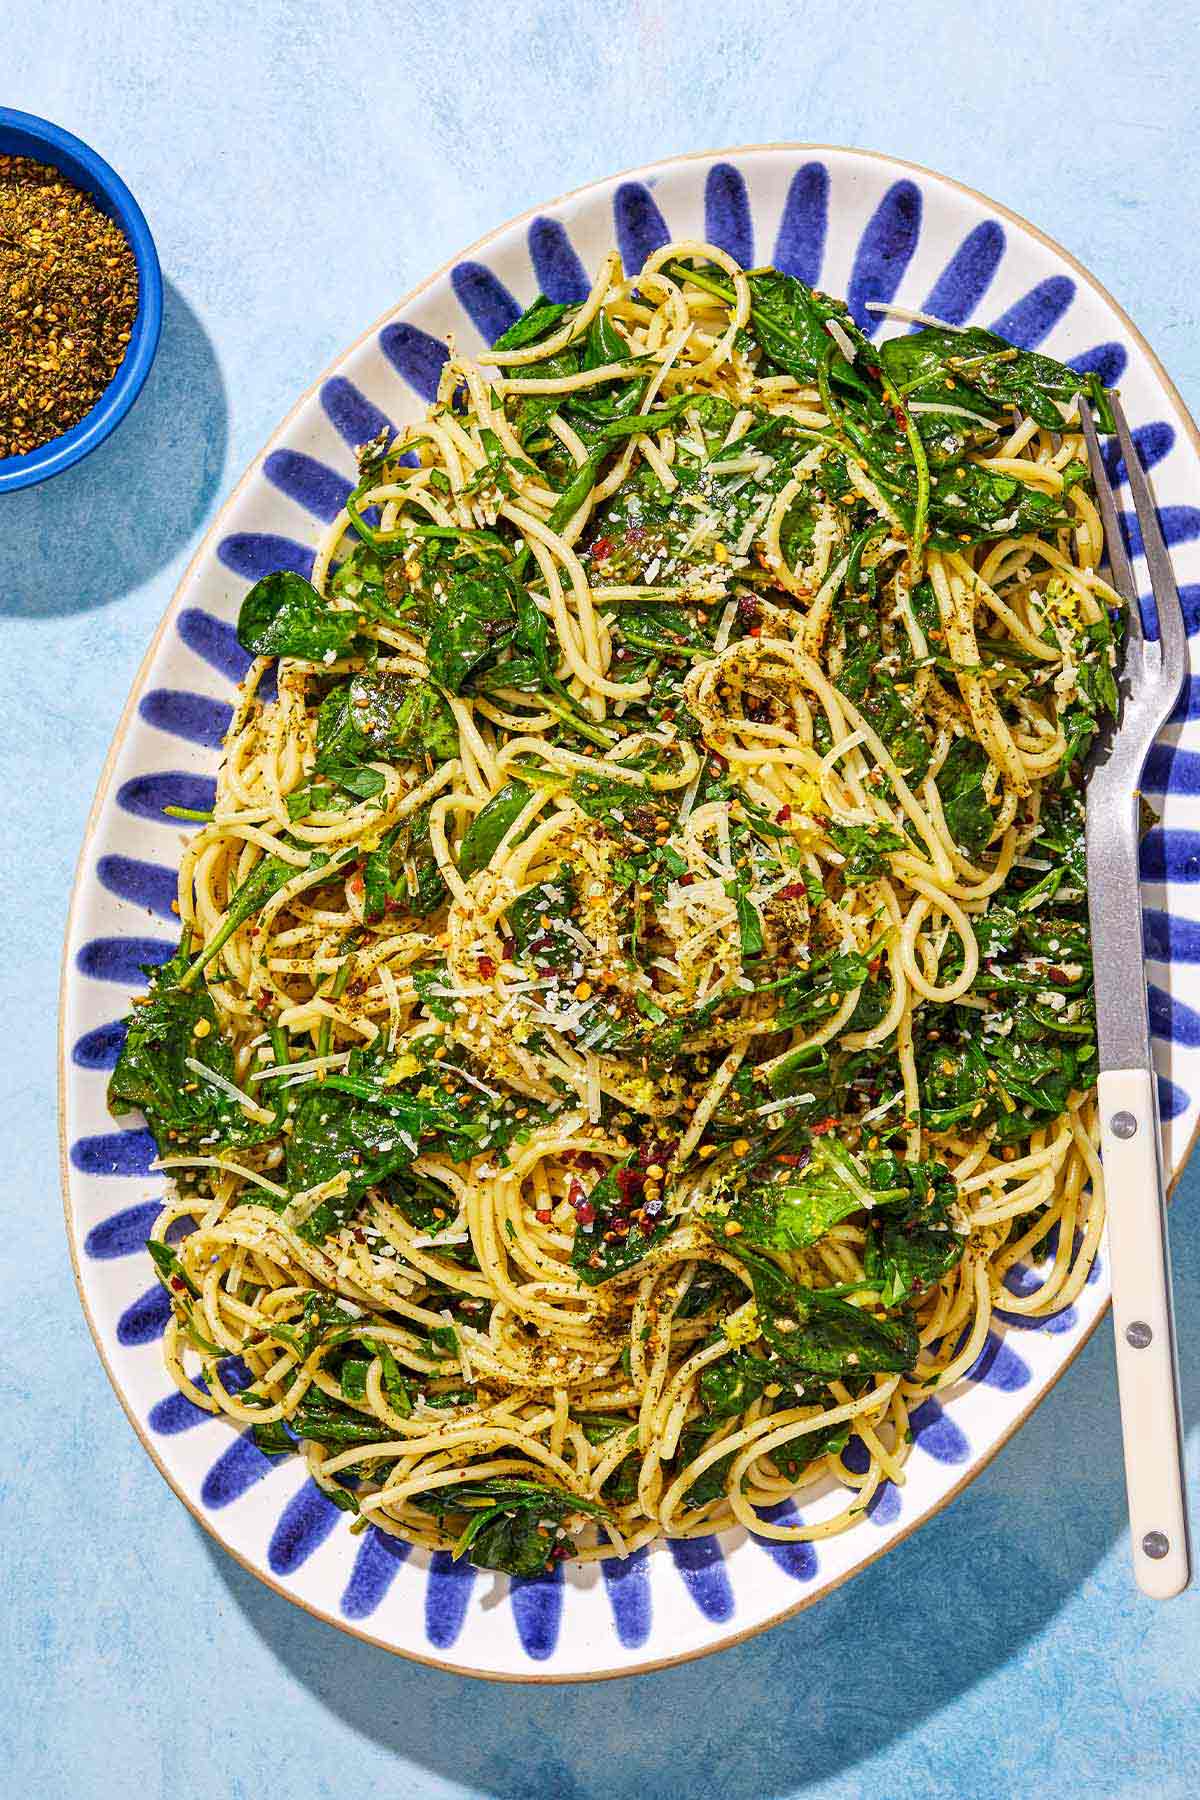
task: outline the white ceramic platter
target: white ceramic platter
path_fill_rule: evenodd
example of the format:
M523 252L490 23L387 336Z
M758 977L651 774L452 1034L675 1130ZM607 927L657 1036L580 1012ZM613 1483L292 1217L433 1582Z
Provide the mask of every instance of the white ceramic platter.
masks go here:
M673 159L592 185L502 226L427 281L354 343L297 405L236 488L189 569L142 666L106 766L84 844L68 929L63 990L62 1123L67 1222L84 1306L102 1358L133 1427L173 1489L205 1527L253 1573L305 1608L384 1647L443 1666L497 1678L567 1680L631 1672L701 1654L751 1633L820 1597L938 1511L993 1455L1076 1354L1108 1302L1104 1262L1075 1305L1029 1329L1016 1315L1000 1326L967 1379L914 1414L915 1447L903 1490L886 1483L856 1531L815 1545L776 1545L734 1529L715 1539L661 1545L621 1563L560 1568L551 1579L512 1583L369 1532L357 1539L293 1457L271 1462L225 1420L210 1419L173 1391L159 1359L166 1304L142 1245L164 1187L145 1131L116 1128L105 1111L104 1089L141 964L162 960L176 943L171 909L181 829L162 814L164 804L208 805L234 685L246 664L232 629L246 585L272 567L311 568L311 543L351 486L354 447L381 426L421 414L435 387L448 331L468 351L490 341L537 292L574 299L615 238L630 269L667 237L715 240L747 264L771 262L849 300L865 329L880 331L863 303L876 299L988 326L1119 384L1145 462L1152 470L1191 628L1200 627L1200 527L1197 432L1155 357L1116 304L1067 253L1003 208L939 175L871 153L786 144ZM1200 1098L1200 726L1195 684L1153 757L1145 784L1164 815L1144 843L1145 941L1168 1166L1177 1174L1193 1138Z

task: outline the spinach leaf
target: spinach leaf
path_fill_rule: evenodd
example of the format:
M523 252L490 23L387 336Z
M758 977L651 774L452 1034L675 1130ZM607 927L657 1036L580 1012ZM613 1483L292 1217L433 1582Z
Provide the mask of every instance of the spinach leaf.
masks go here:
M242 648L252 655L293 657L314 662L324 662L332 651L334 658L343 654L359 631L359 613L337 609L304 578L293 571L277 571L260 578L243 598L236 632Z
M560 926L571 915L575 901L574 879L566 869L560 869L551 880L541 882L527 890L507 906L506 915L517 957L537 967L562 971L570 968L579 958L579 947Z
M463 692L469 676L491 662L514 641L518 618L518 585L508 573L499 569L461 577L452 583L432 621L425 646L431 678L453 695Z
M1016 406L1046 429L1062 431L1063 417L1055 401L1070 402L1085 383L1076 371L1043 354L1016 348L1005 339L976 326L961 330L928 326L915 333L892 339L880 347L879 358L892 386L925 401L952 399L953 403L996 417L1000 406Z
M889 870L887 855L908 847L903 833L880 821L868 826L856 825L850 826L834 825L830 827L830 839L846 859L841 870L844 882L849 886L860 885L874 880Z
M378 760L411 761L426 753L441 763L458 753L458 732L451 710L433 684L388 673L374 674L363 673L335 688L325 697L318 714L316 771L363 797L361 777L370 777L370 793L380 792L386 783L370 763Z
M151 977L148 998L129 1015L124 1044L109 1081L107 1095L108 1109L118 1116L136 1108L143 1112L161 1157L195 1148L204 1139L207 1147L253 1144L276 1135L277 1125L252 1121L236 1101L188 1067L189 1058L228 1081L234 1081L234 1054L220 1032L218 1017L211 997L202 983L193 988L182 984L189 967L183 946L168 963L143 970Z
M821 1240L833 1226L854 1213L904 1195L907 1189L877 1191L869 1179L865 1179L849 1152L832 1136L814 1139L807 1164L799 1171L773 1169L756 1171L754 1177L736 1193L730 1214L742 1227L742 1237L747 1243L780 1250L802 1250Z
M1074 514L1064 507L1060 499L1016 478L988 470L970 461L934 475L928 504L934 543L957 549L962 543L1016 535L1053 532L1074 524Z
M1106 611L1096 621L1081 626L1074 635L1073 652L1077 667L1076 688L1073 696L1061 715L1061 722L1067 737L1067 747L1060 768L1060 784L1066 783L1074 766L1086 757L1099 726L1106 716L1115 718L1119 710L1119 697L1115 671L1117 635Z
M636 1211L640 1195L630 1187L628 1200L619 1176L632 1159L610 1169L593 1188L581 1213L572 1244L571 1265L585 1285L596 1286L638 1264L673 1229L674 1219L646 1221L644 1213Z
M706 1416L713 1419L723 1419L741 1414L755 1400L760 1397L765 1387L780 1378L781 1371L764 1357L758 1356L745 1349L737 1349L702 1369L699 1381L699 1395Z
M957 1191L950 1172L940 1162L903 1162L889 1156L872 1165L876 1178L905 1186L908 1191L901 1203L881 1207L870 1219L864 1263L866 1279L879 1286L883 1306L892 1307L920 1294L959 1264L967 1240L954 1229L950 1211Z
M994 828L994 820L985 795L984 780L989 764L988 755L975 739L959 737L952 743L937 777L937 786L947 827L952 838L967 856L976 855L986 847Z
M503 785L488 801L472 821L461 842L458 858L459 874L466 879L488 866L502 839L531 799L531 789L523 782L512 780Z
M540 292L529 307L495 340L493 348L497 350L518 350L530 347L551 334L561 323L569 309L566 304L553 302Z
M764 1343L790 1369L827 1379L871 1372L907 1372L915 1366L920 1348L917 1331L909 1320L880 1318L837 1297L796 1285L774 1262L734 1238L727 1245L749 1268Z
M381 1379L385 1395L392 1408L402 1416L410 1416L413 1404L410 1386L389 1346L384 1341L363 1337L364 1349L381 1360Z
M580 1513L604 1520L609 1510L601 1503L537 1481L505 1476L488 1478L431 1491L415 1500L441 1515L450 1512L468 1513L469 1521L454 1548L455 1559L466 1556L474 1566L532 1579L553 1565L554 1560L574 1553L571 1539L557 1537L558 1523Z

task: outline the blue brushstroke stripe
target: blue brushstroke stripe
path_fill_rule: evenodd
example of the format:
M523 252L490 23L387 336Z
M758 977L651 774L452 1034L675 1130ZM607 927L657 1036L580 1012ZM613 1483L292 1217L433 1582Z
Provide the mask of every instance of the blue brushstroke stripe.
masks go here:
M1183 722L1200 718L1200 678L1192 677L1185 681L1181 694L1170 714L1170 719L1175 722Z
M920 190L908 179L893 184L884 195L864 230L856 254L847 292L848 310L865 334L872 335L880 328L882 321L878 315L867 311L867 302L891 303L916 250L921 225L922 203Z
M527 1656L536 1661L545 1661L552 1655L557 1644L562 1618L564 1586L560 1563L549 1573L530 1578L511 1578L509 1598L519 1639Z
M773 262L778 269L814 287L820 282L827 232L830 180L827 166L815 161L803 165L794 175L790 184L773 252Z
M178 892L178 879L175 871L163 865L117 855L106 855L97 860L96 873L101 885L116 896L157 914L164 919L172 920Z
M379 336L380 347L388 360L409 386L424 400L431 403L436 397L443 367L449 356L448 345L413 326L405 323L396 323L384 327Z
M600 1565L613 1615L618 1641L627 1649L639 1648L649 1638L652 1621L652 1605L649 1572L649 1547L644 1545L623 1558L607 1558Z
M70 1152L70 1163L84 1174L100 1177L140 1177L148 1174L157 1156L157 1149L151 1133L143 1128L82 1136L73 1143Z
M692 1600L704 1617L714 1622L722 1622L731 1618L735 1609L734 1597L718 1539L712 1536L692 1539L668 1538L668 1549Z
M428 1641L434 1648L447 1649L453 1645L461 1632L477 1573L465 1559L455 1561L449 1552L438 1551L431 1557L425 1597L425 1630Z
M541 291L553 302L563 304L581 303L587 297L591 285L584 267L562 223L545 216L539 216L529 225L528 248Z
M520 317L522 309L511 293L486 265L468 260L456 265L451 272L451 284L458 300L487 344L491 345Z
M1151 1031L1154 1035L1190 1048L1200 1048L1200 1012L1155 984L1148 982L1147 987Z
M1170 453L1175 441L1174 427L1168 421L1157 421L1133 430L1132 435L1139 462L1146 471L1150 471ZM1101 452L1103 462L1111 484L1116 488L1128 479L1125 462L1116 438L1104 440Z
M169 689L153 689L139 701L139 711L143 719L157 729L210 749L220 748L233 717L233 707L228 703L189 691Z
M1142 908L1144 954L1149 959L1164 962L1200 963L1200 922L1156 909Z
M1174 793L1192 796L1200 793L1200 753L1183 749L1169 743L1158 743L1152 747L1143 770L1141 781L1142 791L1148 793Z
M1157 1078L1158 1099L1160 1118L1165 1122L1180 1116L1186 1111L1189 1104L1189 1095L1183 1088L1159 1074Z
M144 1250L146 1241L161 1208L161 1200L154 1200L123 1209L113 1214L90 1230L84 1241L84 1252L91 1258L104 1261L118 1259Z
M776 1566L794 1580L805 1582L815 1579L818 1569L818 1558L814 1543L804 1540L780 1541L752 1531L751 1537L770 1557ZM786 1499L772 1505L756 1509L760 1518L769 1523L788 1526L799 1526L803 1520L793 1500Z
M341 438L353 450L375 438L383 431L394 432L392 421L347 378L338 376L329 379L322 385L319 397L323 409Z
M219 1509L234 1502L269 1474L278 1463L288 1459L289 1453L268 1456L256 1444L248 1430L237 1437L209 1468L201 1487L201 1499L208 1508Z
M118 1320L116 1331L118 1343L127 1348L143 1347L162 1337L171 1315L170 1301L161 1285L156 1283L127 1307Z
M920 310L953 324L964 324L978 306L994 276L1005 250L1005 234L997 221L987 220L976 226L962 242L939 276Z
M753 223L746 183L740 171L731 163L717 163L712 166L706 179L705 196L705 240L723 249L745 269L754 265Z
M1068 365L1081 373L1097 372L1104 386L1111 387L1119 381L1127 365L1128 357L1124 346L1117 342L1105 342L1068 360Z
M1004 1392L1013 1392L1028 1385L1033 1377L1029 1365L996 1332L989 1331L976 1361L966 1373L964 1379L983 1383Z
M311 575L316 554L310 547L278 534L241 532L228 535L218 543L217 555L220 562L234 574L249 582L255 582L266 574L281 570L296 573L308 579Z
M1022 349L1033 349L1047 337L1070 307L1075 293L1075 284L1068 276L1052 276L1038 284L999 317L989 329Z
M1157 509L1160 529L1168 547L1200 538L1200 508L1183 505L1171 505ZM1141 532L1135 513L1126 512L1121 515L1122 529L1132 556L1139 556L1145 553Z
M148 982L142 971L146 965L161 965L175 953L176 943L158 938L117 936L94 939L83 945L77 954L76 963L81 973L93 979L114 982L126 987L144 989Z
M614 221L618 245L626 275L637 274L649 255L670 241L671 234L663 216L645 183L625 182L618 187L613 201Z
M177 1435L213 1420L216 1415L198 1406L185 1394L176 1390L154 1404L148 1415L148 1422L153 1430L162 1435ZM240 1357L225 1357L217 1365L223 1387L230 1393L236 1393L249 1386L252 1380L251 1372ZM205 1395L211 1390L203 1376L197 1376L194 1385Z
M909 1415L909 1426L916 1446L942 1464L955 1464L965 1461L970 1453L970 1446L963 1431L950 1417L937 1400L931 1397L920 1404Z
M383 1601L400 1567L410 1556L412 1545L371 1525L363 1538L349 1579L341 1597L341 1612L349 1619L362 1620L374 1613Z
M899 1491L891 1480L883 1480L867 1503L867 1516L876 1527L884 1528L895 1522L902 1509L902 1505Z
M232 683L239 683L250 666L252 658L238 643L234 626L201 609L192 607L182 610L177 621L177 629L180 637L187 646Z
M313 1481L309 1480L289 1501L274 1530L268 1548L268 1563L273 1573L281 1576L293 1574L303 1565L330 1534L341 1516L341 1511Z
M180 771L161 771L133 777L119 788L116 798L119 807L132 815L178 831L185 822L172 819L163 811L167 805L191 811L210 811L215 803L216 780Z
M95 1028L79 1037L73 1049L71 1058L77 1066L94 1071L109 1071L115 1067L125 1040L127 1027L122 1019Z
M332 522L343 508L353 485L344 475L305 453L285 448L271 452L263 463L263 474L271 484L315 517L328 524Z
M1156 826L1141 841L1139 854L1141 878L1148 881L1174 881L1192 883L1200 880L1200 831L1168 830Z

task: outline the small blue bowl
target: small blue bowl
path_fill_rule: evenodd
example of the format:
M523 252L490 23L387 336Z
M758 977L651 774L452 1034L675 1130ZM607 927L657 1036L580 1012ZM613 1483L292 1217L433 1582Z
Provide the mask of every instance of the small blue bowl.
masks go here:
M120 226L135 255L139 284L139 303L130 343L119 369L93 408L70 430L22 456L0 458L0 494L38 483L80 461L109 436L133 405L145 381L157 349L162 321L162 279L157 253L145 217L129 189L113 169L80 139L50 122L22 112L0 107L0 154L26 156L54 166L93 198L99 209Z

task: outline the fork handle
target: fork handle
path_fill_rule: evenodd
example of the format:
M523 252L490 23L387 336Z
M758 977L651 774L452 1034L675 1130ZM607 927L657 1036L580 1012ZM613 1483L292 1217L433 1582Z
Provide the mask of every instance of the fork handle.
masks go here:
M1135 1576L1140 1589L1152 1598L1167 1599L1181 1592L1190 1580L1190 1556L1183 1470L1178 1378L1155 1086L1149 1069L1102 1071L1098 1083L1106 1193L1116 1357Z

